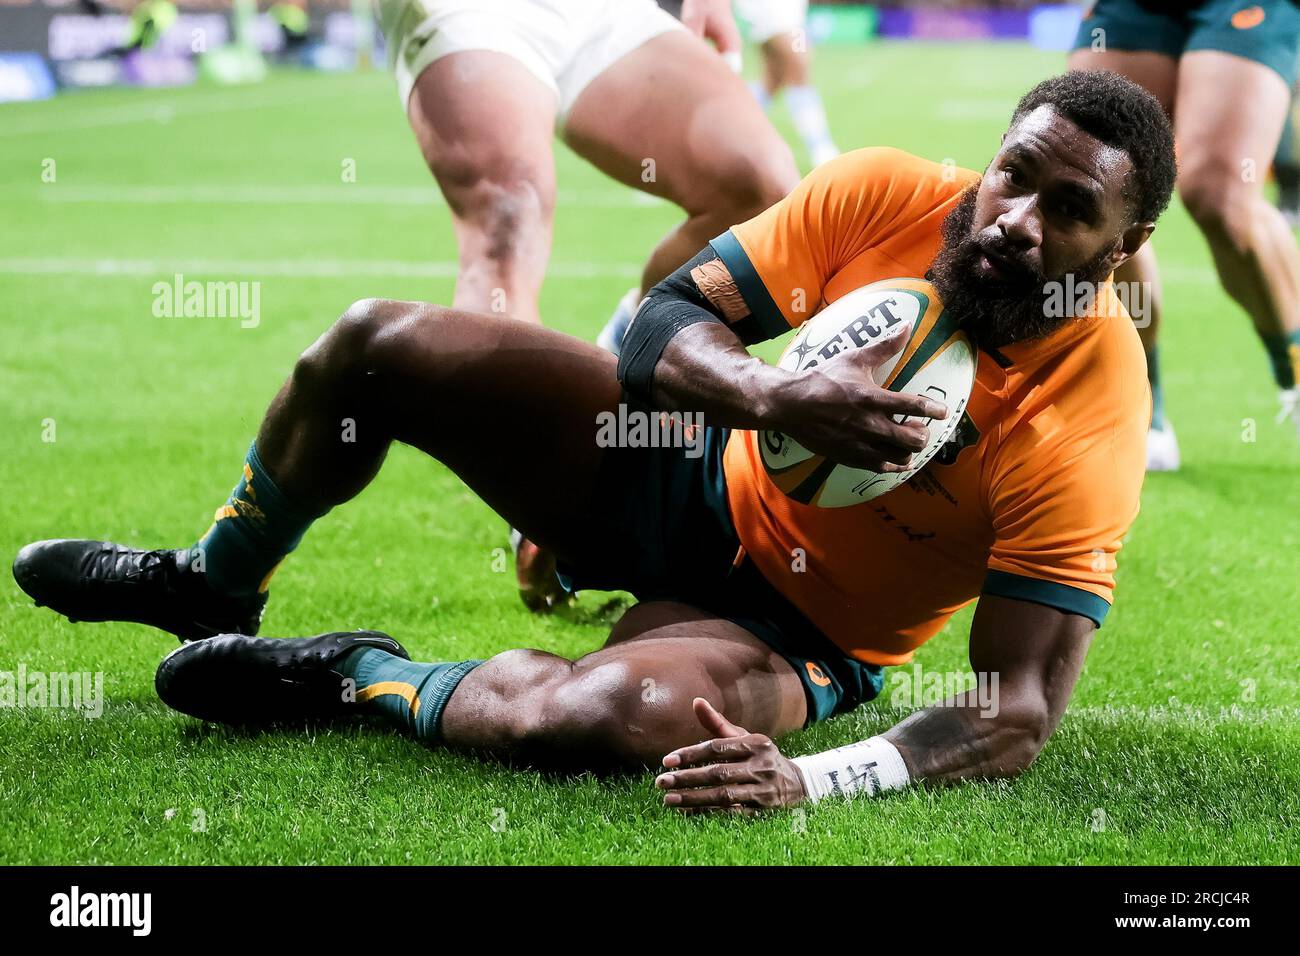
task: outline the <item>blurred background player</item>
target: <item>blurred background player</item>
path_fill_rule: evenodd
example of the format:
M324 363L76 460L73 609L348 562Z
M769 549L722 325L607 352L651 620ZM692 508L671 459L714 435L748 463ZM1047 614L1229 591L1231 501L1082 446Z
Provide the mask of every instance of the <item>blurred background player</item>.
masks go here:
M1264 172L1278 147L1290 102L1300 44L1300 8L1285 0L1098 0L1083 18L1069 62L1071 69L1111 70L1129 77L1153 93L1173 119L1179 148L1178 193L1207 240L1224 290L1248 313L1268 355L1279 392L1278 422L1290 419L1300 432L1300 412L1297 408L1297 371L1300 367L1300 252L1282 214L1263 197ZM1148 439L1148 470L1173 471L1181 464L1176 436L1164 410L1156 342L1161 315L1161 296L1155 255L1149 243L1114 275L1117 282L1150 284L1150 316L1139 322L1153 395L1153 414Z
M131 11L128 23L128 35L122 45L109 51L110 55L124 57L136 52L152 48L175 23L179 14L178 8L169 0L144 0ZM91 0L83 5L98 17L106 12L117 12L96 0Z
M1287 118L1273 164L1274 174L1278 188L1277 206L1290 227L1294 229L1300 227L1300 145L1297 141L1297 129L1300 125L1297 115L1300 110L1300 81L1292 85L1292 96Z
M748 38L760 47L763 69L762 78L751 83L751 91L765 111L778 94L782 92L793 123L815 167L838 155L839 151L832 139L821 96L811 82L810 69L811 63L810 44L806 32L807 0L735 0L736 14L748 25Z
M268 14L280 30L282 41L282 46L278 56L285 60L293 60L301 56L303 49L310 38L310 17L307 8L307 0L276 0L268 9Z
M617 181L676 203L688 216L649 254L639 288L628 291L602 335L600 343L616 351L640 296L732 224L747 220L784 196L799 180L792 153L721 55L739 52L740 41L728 0L685 0L680 23L649 0L377 0L380 22L407 115L425 159L450 207L460 253L453 305L458 309L505 314L539 324L538 299L551 247L556 190L552 137L558 134L580 156ZM547 608L562 596L550 557L514 537L521 595L530 608Z

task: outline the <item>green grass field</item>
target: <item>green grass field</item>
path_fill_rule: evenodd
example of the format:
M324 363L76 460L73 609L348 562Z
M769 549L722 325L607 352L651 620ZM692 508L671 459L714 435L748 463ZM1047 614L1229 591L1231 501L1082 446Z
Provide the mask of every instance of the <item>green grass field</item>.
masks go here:
M1274 387L1247 321L1216 284L1207 252L1182 208L1173 208L1156 233L1166 281L1165 370L1169 408L1183 444L1184 471L1152 477L1121 562L1117 605L1097 639L1066 719L1031 772L1013 783L979 784L750 820L682 818L661 809L648 777L556 779L428 749L377 726L306 734L245 735L201 725L166 709L153 693L152 673L173 640L139 625L74 625L29 603L6 573L0 588L0 671L103 671L106 705L98 720L51 708L0 709L0 863L1294 863L1300 860L1300 480L1300 442L1274 419ZM24 542L52 536L107 537L148 547L192 543L231 488L262 412L298 354L352 301L369 295L451 301L456 254L448 215L417 152L386 74L276 75L259 88L82 93L39 104L0 106L0 269L1 363L0 550L7 563ZM444 467L401 447L362 497L323 520L278 575L262 633L275 636L368 626L396 634L419 659L477 658L522 645L577 656L602 642L601 595L587 595L571 619L529 616L492 560L506 530ZM1017 95L1064 59L1018 46L880 46L820 50L816 73L842 147L886 144L977 168L989 159ZM591 339L677 212L606 181L559 146L560 206L542 313L549 325ZM261 321L154 317L152 285L180 272L188 278L260 281ZM784 742L788 753L808 753L877 733L901 717L887 696ZM966 613L917 655L925 671L965 669ZM340 181L350 160L357 182Z

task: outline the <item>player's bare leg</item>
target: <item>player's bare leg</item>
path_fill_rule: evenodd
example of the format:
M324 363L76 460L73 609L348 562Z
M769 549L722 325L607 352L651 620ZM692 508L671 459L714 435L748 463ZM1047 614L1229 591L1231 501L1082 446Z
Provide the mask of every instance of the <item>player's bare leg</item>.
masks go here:
M447 465L498 513L567 560L592 564L617 546L616 531L590 512L603 451L595 441L597 414L614 409L621 397L611 354L548 329L502 318L413 303L370 301L356 304L300 357L290 378L272 402L257 437L259 464L273 481L278 499L301 513L321 513L352 498L375 477L393 440L416 446ZM711 736L694 718L689 701L702 696L752 727L775 736L802 726L806 715L803 686L790 664L744 628L683 604L659 602L637 606L616 626L605 648L573 662L542 651L514 650L483 662L413 665L396 642L376 632L339 633L304 642L225 635L186 644L163 661L157 687L165 702L200 717L237 722L329 715L344 710L338 675L357 679L356 703L376 702L423 739L551 764L595 766L653 764L666 752ZM271 509L264 485L256 503Z
M711 737L695 719L690 704L698 696L710 701L750 730L776 737L804 726L807 700L800 680L788 662L739 625L676 602L654 602L633 606L616 626L604 648L573 661L536 650L514 650L496 656L468 673L448 702L442 716L440 739L448 746L479 749L540 764L589 767L607 765L654 766L673 748Z
M502 313L539 324L537 301L550 251L555 200L555 177L552 142L556 105L554 93L514 58L498 52L471 50L452 53L433 61L418 77L408 102L408 118L425 159L449 205L457 237L460 260L453 307L474 311Z
M564 139L579 154L617 181L672 201L686 211L687 219L667 234L652 253L643 270L640 293L649 289L732 225L747 220L788 193L799 180L792 154L739 79L704 41L684 31L669 31L649 40L604 70L578 95L566 119Z
M1204 50L1187 53L1180 62L1175 124L1180 146L1179 190L1183 201L1208 240L1223 288L1248 314L1267 349L1282 396L1283 410L1300 427L1300 411L1296 406L1296 375L1300 368L1300 252L1283 216L1263 195L1264 172L1275 153L1290 103L1290 92L1281 77L1263 64L1216 51Z
M555 175L552 145L556 95L515 59L499 52L471 50L440 57L420 73L408 101L408 116L421 151L449 205L458 242L460 260L453 307L472 311L502 313L539 324L538 299L551 247L555 194ZM563 596L554 573L554 560L514 530L511 535L522 599L534 610L547 608Z
M584 511L603 450L595 444L597 413L616 409L621 396L613 357L594 346L534 325L420 303L370 300L356 304L299 358L292 375L271 404L256 440L262 461L285 496L316 512L349 500L374 478L392 441L413 445L447 465L500 515L531 538L574 559L585 554L597 526ZM347 441L340 441L340 421L355 423Z
M1114 273L1115 282L1128 289L1129 303L1142 303L1142 310L1133 310L1132 316L1147 357L1148 375L1152 393L1152 416L1147 438L1147 470L1158 472L1177 471L1181 465L1179 448L1173 427L1166 414L1160 372L1157 343L1163 306L1163 296L1156 255L1151 242L1147 242Z
M586 509L603 451L595 444L597 413L615 410L621 397L613 356L597 347L526 322L422 304L370 300L354 305L301 355L287 383L272 402L236 486L203 539L193 548L143 553L109 543L74 541L40 542L22 550L15 563L15 577L33 599L77 620L127 620L151 624L188 639L226 632L255 633L270 576L316 518L357 494L375 476L392 441L415 445L450 466L502 517L557 554L581 557L602 538L602 521Z
M812 165L817 166L839 154L831 136L824 107L820 95L811 83L811 57L805 30L787 32L767 39L761 45L763 77L759 100L764 107L779 93L784 93L785 101L797 131L807 150Z
M277 639L224 635L182 645L160 664L156 685L162 700L177 710L209 721L244 725L299 722L370 713L384 716L421 741L551 768L605 770L658 765L665 753L717 736L698 721L691 703L701 697L751 731L777 737L803 726L807 713L807 696L793 665L740 625L683 603L662 601L637 605L623 617L602 649L573 661L540 650L512 649L484 661L413 663L395 640L379 632L340 632L307 639Z

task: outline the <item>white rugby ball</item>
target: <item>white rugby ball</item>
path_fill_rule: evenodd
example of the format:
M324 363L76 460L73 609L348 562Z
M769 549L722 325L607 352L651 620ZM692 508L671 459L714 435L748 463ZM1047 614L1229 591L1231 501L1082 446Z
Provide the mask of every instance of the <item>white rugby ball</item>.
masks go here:
M969 338L945 312L932 284L922 279L900 278L872 283L835 300L805 323L782 355L778 365L795 372L810 369L844 351L871 345L892 332L906 336L906 346L874 371L876 384L902 393L924 395L944 403L950 414L943 420L925 419L930 438L923 450L913 454L908 472L882 473L840 465L813 453L779 431L763 430L756 435L767 477L791 499L805 505L829 508L845 507L869 501L897 487L924 467L954 433L968 404L976 373L976 352ZM904 322L910 331L895 332Z

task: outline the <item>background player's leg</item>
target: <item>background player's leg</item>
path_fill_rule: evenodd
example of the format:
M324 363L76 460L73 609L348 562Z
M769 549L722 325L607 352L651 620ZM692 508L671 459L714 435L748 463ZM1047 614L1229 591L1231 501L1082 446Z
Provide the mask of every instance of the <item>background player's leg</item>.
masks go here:
M1173 429L1165 414L1157 344L1163 298L1154 248L1149 241L1127 262L1115 272L1115 281L1134 289L1145 290L1138 300L1149 304L1146 316L1135 318L1146 356L1153 401L1151 429L1148 435L1148 470L1173 471L1180 467L1180 452ZM1083 70L1107 70L1119 73L1138 83L1154 95L1169 114L1173 116L1178 80L1178 61L1162 53L1146 51L1113 51L1097 52L1081 48L1070 55L1069 68Z
M1297 142L1297 132L1300 125L1300 81L1293 86L1288 114L1273 163L1274 174L1278 187L1277 205L1290 227L1294 229L1300 226L1300 146Z
M1266 65L1215 50L1199 50L1186 54L1181 60L1175 117L1180 150L1179 190L1183 201L1208 240L1224 289L1250 316L1256 330L1268 350L1279 389L1294 389L1296 368L1300 361L1300 258L1295 239L1280 212L1263 197L1264 172L1276 150L1291 99L1284 79Z
M615 375L615 358L597 347L557 332L495 316L446 309L426 304L372 300L356 304L300 357L289 380L271 404L256 440L261 460L281 493L300 511L317 514L356 495L376 474L391 441L415 445L449 467L514 527L563 556L578 558L599 534L597 517L587 509L602 453L595 440L597 413L616 408L622 394Z
M470 50L441 56L420 73L408 102L408 116L422 153L450 206L459 246L460 262L453 307L485 312L503 312L531 322L540 322L536 304L550 250L555 194L555 177L552 142L556 104L554 92L514 58L498 52Z
M555 177L553 147L556 93L516 59L495 51L466 50L437 59L420 73L408 101L408 116L421 150L451 209L461 258L453 305L470 311L503 313L540 325L538 299L550 251L555 200ZM551 560L527 540L517 540L515 550L522 597L531 608L546 607L560 595Z
M1128 301L1145 303L1145 313L1132 315L1146 355L1149 383L1152 394L1152 414L1147 439L1147 471L1176 472L1181 466L1181 455L1174 428L1166 413L1163 386L1161 381L1158 345L1159 328L1163 309L1163 295L1156 254L1152 244L1149 240L1135 255L1114 272L1114 281L1130 289Z
M656 765L668 751L709 738L693 714L691 701L704 696L731 720L753 732L776 736L801 728L807 715L803 684L789 663L743 627L673 601L635 605L619 622L605 647L574 662L534 649L501 653L468 673L445 705L437 738L449 746L479 749L547 764L587 766L595 764Z
M769 99L781 91L795 127L807 151L812 165L817 166L837 155L838 150L833 141L821 96L811 81L811 59L806 32L801 30L781 34L767 39L762 45L765 90Z
M628 185L667 198L683 208L688 218L661 241L643 268L642 289L647 289L670 273L728 227L749 218L784 196L799 181L790 151L739 78L731 72L719 55L698 38L676 29L654 37L606 68L580 92L567 116L564 137L572 148L608 175ZM653 180L644 179L647 159L653 161Z

